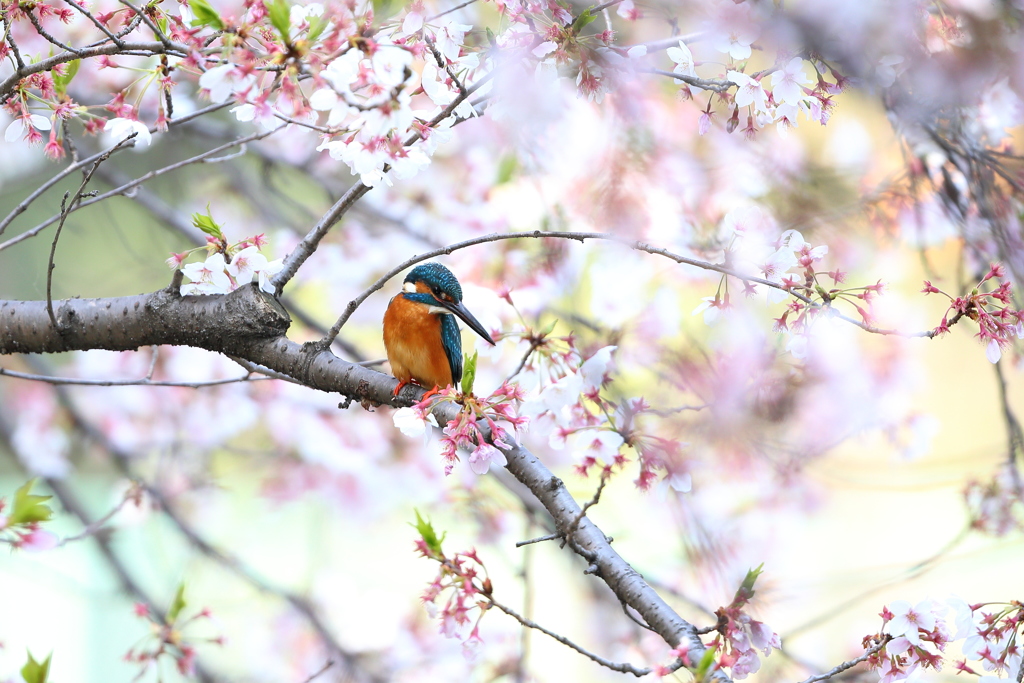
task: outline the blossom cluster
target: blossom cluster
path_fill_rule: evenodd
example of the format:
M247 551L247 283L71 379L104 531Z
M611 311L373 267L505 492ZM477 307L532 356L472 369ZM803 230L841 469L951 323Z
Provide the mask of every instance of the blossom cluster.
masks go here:
M12 548L33 551L42 551L54 548L58 542L57 536L41 527L41 523L49 521L53 514L52 509L46 503L52 496L42 496L30 493L36 480L30 480L17 490L9 507L5 499L0 497L0 543L9 544Z
M774 320L774 330L789 335L785 349L798 358L807 357L808 335L817 316L837 312L836 304L841 303L852 307L863 324L870 327L875 322L870 303L884 290L885 284L879 280L875 284L857 287L841 287L848 275L840 270L820 270L815 267L830 251L827 245L811 246L796 229L786 230L775 240L768 240L767 235L774 223L759 207L743 207L727 213L722 223L726 263L739 268L754 267L770 285L767 291L767 303L777 303L790 299L783 314ZM703 298L692 314L702 314L706 324L714 324L722 313L733 305L730 295L728 277L723 275L716 295ZM744 280L743 293L748 296L755 294L757 285Z
M548 445L560 451L571 443L576 472L585 477L594 466L621 468L630 460L622 450L627 447L635 452L639 470L635 484L642 489L649 489L661 471L667 483L676 490L685 491L690 489L690 479L680 454L682 446L677 441L648 433L640 428L638 416L651 410L642 397L613 401L602 395L602 388L609 383L615 346L602 347L584 359L573 336L552 336L553 325L538 333L527 328L517 334L530 346L522 366L528 383L536 383L538 389L527 396L520 413L529 418L536 431L549 434Z
M989 482L973 481L968 484L964 492L965 503L969 511L971 528L996 536L1003 536L1015 530L1024 530L1024 486L1021 481L1021 475L1015 464L1010 463L1002 466L994 477Z
M926 294L939 293L951 300L941 322L933 331L934 336L947 333L951 327L965 317L977 323L979 330L976 336L986 347L986 356L991 363L998 363L1004 350L1015 341L1024 338L1024 312L1015 308L1011 293L1012 282L1005 279L1005 270L1001 264L992 264L986 274L968 294L961 296L953 296L936 287L929 281L925 281L922 292ZM987 292L985 287L991 287Z
M527 418L517 414L517 404L523 400L522 389L515 383L504 382L499 388L487 397L479 397L470 392L461 392L451 386L428 395L414 406L396 410L393 415L394 424L407 436L426 435L426 426L439 426L431 411L442 403L452 403L460 406L459 413L444 426L439 444L446 476L450 474L459 458L458 451L462 449L471 451L468 461L472 471L479 475L486 474L492 465L500 467L507 465L507 459L501 449L507 450L513 448L514 440L504 425L510 425L515 433L527 425ZM480 422L484 422L490 435L489 439L481 429Z
M757 206L744 206L731 211L723 218L721 227L726 262L734 266L755 269L769 282L778 287L768 287L767 303L776 303L786 300L793 291L814 295L816 291L816 277L822 275L812 267L828 253L828 245L811 246L799 231L791 229L772 239L767 234L775 224L769 215ZM713 324L721 312L730 306L728 283L723 277L723 285L714 297L705 297L693 313L702 313L706 324ZM756 291L756 285L745 281L744 293L749 295ZM828 273L838 283L845 277L840 273ZM786 329L785 316L775 325L779 329Z
M834 104L832 97L845 89L847 80L832 67L818 60L809 62L818 76L814 88L807 87L810 82L805 73L805 59L794 57L785 62L781 61L769 69L749 74L735 68L727 70L726 82L735 86L735 92L722 98L732 103L730 115L726 122L726 130L731 133L739 127L742 109L746 120L741 132L750 140L761 129L774 122L781 134L798 125L798 116L801 111L810 119L824 125L828 124ZM685 97L697 98L699 86L690 84L700 81L695 70L695 63L692 53L684 42L680 42L666 52L675 64L673 72L690 78L677 80ZM744 60L750 57L750 44L737 43L754 34L755 25L747 21L748 33L744 38L742 29L731 33L732 44L716 47L720 51L726 51L735 61L737 52L745 56L738 58ZM713 98L709 98L699 120L698 131L702 136L710 130L716 113L712 106ZM825 71L830 72L835 81L827 81L821 74ZM770 73L771 90L764 89Z
M196 295L225 294L251 282L257 278L260 289L271 294L276 293L270 279L282 269L282 259L270 261L260 252L267 244L267 238L262 234L247 238L237 243L230 244L220 229L208 215L196 214L192 217L195 225L207 233L207 245L184 252L173 254L166 262L172 269L179 269L191 281L180 286L180 295ZM205 261L183 264L190 255L201 250L208 251Z
M193 110L197 93L216 103L230 103L236 119L270 132L286 126L319 136L317 149L344 164L369 187L414 175L429 163L438 145L449 137L447 128L478 113L477 107L493 96L489 88L509 69L573 81L579 96L599 103L616 84L659 66L659 57L642 44L626 48L616 45L616 32L607 16L603 32L587 28L599 16L587 10L574 14L558 3L498 2L500 22L485 42L473 37L474 25L462 23L446 12L430 15L421 1L410 3L398 16L378 16L372 2L290 4L287 0L246 3L240 15L221 11L206 0L169 7L152 3L139 15L134 8L81 9L92 25L69 9L34 3L39 17L54 13L75 27L54 37L37 27L38 18L14 3L6 16L23 52L66 45L84 37L103 42L113 33L161 42L166 47L145 61L106 54L76 59L77 47L50 68L21 77L3 100L14 120L5 132L6 139L38 143L49 130L45 153L54 159L65 155L64 123L78 120L87 133L107 132L116 141L135 135L137 146L146 146L174 120L174 104ZM748 2L721 3L707 27L713 49L728 58L727 78L708 84L696 75L697 63L684 41L666 51L686 95L694 98L702 89L731 103L730 132L737 128L741 108L747 109L746 135L774 121L782 129L795 125L798 111L826 124L833 104L831 97L843 89L846 81L833 66L817 59L786 58L782 49L773 67L748 75L745 71L762 23L772 18ZM80 104L81 90L71 84L77 78L99 81L112 91L110 101ZM631 0L618 5L618 18L633 23L643 15ZM713 116L710 96L699 130L706 133ZM0 58L13 57L14 45L0 40ZM808 62L818 75L813 89L804 71ZM771 90L761 85L770 76ZM181 85L194 80L196 89ZM118 76L100 75L106 69Z
M417 522L414 526L421 535L415 542L416 550L422 557L439 562L438 573L420 597L430 617L440 619L440 631L445 637L462 639L464 654L471 659L483 641L479 632L480 621L489 608L493 587L485 566L474 549L446 556L441 546L444 536L438 537L429 521L424 521L417 511Z
M553 325L537 334L528 329L518 334L531 346L523 365L528 383L536 382L537 388L523 404L521 411L540 432L550 434L549 445L559 450L566 447L569 437L573 437L573 448L578 473L584 474L599 461L619 465L626 461L620 452L625 438L607 421L607 415L588 406L601 402L600 392L608 377L615 346L603 347L584 360L573 336L559 337L551 336Z
M730 604L717 610L716 637L707 645L708 653L706 662L691 662L686 643L671 651L670 655L676 657L685 665L691 668L706 668L698 673L705 675L716 669L727 670L733 679L742 680L761 669L761 656L768 657L773 649L781 649L781 638L765 623L752 618L745 610L754 595L754 583L763 570L759 567L748 572ZM673 667L657 666L654 673L665 677L673 671ZM703 676L698 675L697 680L707 680Z
M1022 661L1022 649L1018 639L1024 624L1024 604L1019 602L968 604L959 598L953 597L943 603L928 599L914 605L902 600L893 602L882 610L883 627L880 633L864 638L864 647L875 650L867 660L870 667L878 671L881 683L891 683L909 678L918 670L928 669L941 670L946 660L945 651L949 643L964 640L960 647L964 658L953 662L957 671L982 676L994 683L1004 676L1018 679ZM952 609L953 632L944 615Z
M184 595L185 585L180 583L173 601L162 619L153 614L149 606L144 603L136 603L133 609L134 615L147 621L150 626L150 633L138 644L132 647L124 656L124 660L139 667L138 677L159 666L159 662L166 658L172 659L179 673L185 676L195 676L196 662L196 654L195 644L201 641L223 646L224 640L221 636L205 638L185 638L184 631L197 622L209 619L212 613L205 607L186 619L181 614L187 605Z

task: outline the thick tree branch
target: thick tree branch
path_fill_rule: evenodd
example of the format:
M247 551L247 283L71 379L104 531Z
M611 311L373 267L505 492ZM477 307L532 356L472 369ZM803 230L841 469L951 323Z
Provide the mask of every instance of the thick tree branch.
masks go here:
M289 376L311 388L339 393L368 405L410 405L422 395L422 389L407 386L397 398L393 395L396 379L371 369L344 361L327 351L296 343L282 336L291 320L277 301L250 285L225 296L181 297L167 290L132 297L64 300L56 307L60 331L49 324L44 302L0 301L0 354L92 349L133 350L156 343L194 346L235 356ZM705 649L693 625L682 619L611 546L607 537L582 511L561 480L525 447L517 446L505 452L509 471L531 490L552 517L556 528L569 539L570 547L589 562L588 572L601 578L621 601L630 606L673 648L685 642L691 661L700 661ZM453 419L457 408L447 403L434 410L439 421ZM578 518L578 528L569 533ZM720 671L715 676L727 680Z

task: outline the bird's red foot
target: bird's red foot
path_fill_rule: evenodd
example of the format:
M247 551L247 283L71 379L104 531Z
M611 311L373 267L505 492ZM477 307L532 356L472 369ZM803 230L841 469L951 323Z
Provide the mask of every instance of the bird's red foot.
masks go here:
M435 384L434 388L426 392L422 397L421 402L426 400L431 397L440 393L441 387Z
M405 386L410 383L407 381L399 381L398 385L395 388L393 392L393 396L397 396L401 390Z

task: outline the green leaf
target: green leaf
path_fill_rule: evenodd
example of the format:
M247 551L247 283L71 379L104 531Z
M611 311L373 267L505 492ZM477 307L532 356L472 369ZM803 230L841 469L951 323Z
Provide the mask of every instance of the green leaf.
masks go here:
M471 394L473 390L477 365L478 354L475 350L472 358L467 354L464 355L464 371L462 381L462 392L465 394Z
M744 580L740 588L748 591L751 596L754 594L754 585L757 579L763 572L764 563L761 563L757 568L748 570Z
M265 2L271 24L277 29L285 42L288 42L291 27L290 18L290 6L287 0L272 0L272 2Z
M733 604L735 605L748 603L753 598L754 594L754 586L757 579L763 572L763 563L756 568L748 571L741 585L738 589L735 596Z
M51 71L55 89L58 94L65 94L68 86L79 70L80 64L80 60L73 60L67 64L64 76Z
M160 32L166 36L168 32L169 21L166 15L161 15L157 23L157 25L160 30Z
M207 25L219 30L224 30L225 26L218 13L207 0L189 0L189 6L195 18L191 23L192 27Z
M219 225L213 219L208 205L206 214L197 213L191 214L193 225L205 233L223 241L224 236Z
M492 49L494 49L498 47L495 34L493 32L489 27L485 27L486 37L489 44Z
M558 319L554 319L542 330L538 334L539 337L544 338L550 335L554 330L558 322Z
M578 35L582 29L597 19L597 15L591 13L591 8L588 8L579 15L570 27L570 32Z
M15 492L11 512L8 518L8 524L12 526L20 524L25 524L48 521L52 518L53 512L51 508L44 503L53 496L44 496L34 495L29 492L38 479L32 479L24 484Z
M404 3L400 0L372 0L375 20L378 24L388 19L399 12L403 7Z
M328 19L322 16L307 17L307 19L309 26L307 34L307 39L310 45L316 42L316 41L327 27L329 23Z
M713 648L707 648L702 656L694 675L695 681L699 682L705 680L708 673L715 658L716 650Z
M508 182L519 169L519 164L517 156L513 154L509 154L502 157L499 163L496 184L500 185Z
M184 596L185 585L183 581L179 586L171 605L168 610L167 617L167 624L173 624L186 605L186 602Z
M421 516L418 510L414 509L416 517L416 523L411 525L417 530L428 549L434 557L443 557L443 553L441 545L447 533L438 538L436 532L429 520L424 520Z
M28 653L28 661L23 667L20 672L22 677L26 683L46 683L52 656L52 651L43 662L37 662L29 651Z

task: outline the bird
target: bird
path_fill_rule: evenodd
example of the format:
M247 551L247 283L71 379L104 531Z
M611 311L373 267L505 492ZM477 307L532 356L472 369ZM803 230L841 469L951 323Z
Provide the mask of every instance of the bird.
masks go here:
M460 382L463 372L461 336L456 316L492 346L496 344L493 338L477 319L470 313L462 302L463 294L460 283L448 268L435 261L414 267L405 278L402 291L390 300L383 319L383 338L387 356L394 376L400 381L394 390L395 397L405 385L414 382L435 392Z

